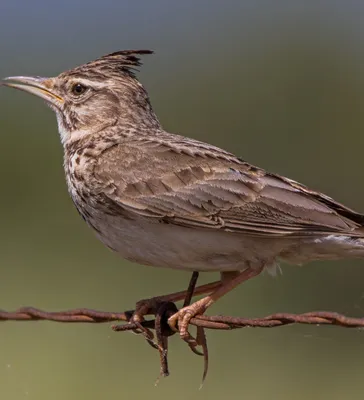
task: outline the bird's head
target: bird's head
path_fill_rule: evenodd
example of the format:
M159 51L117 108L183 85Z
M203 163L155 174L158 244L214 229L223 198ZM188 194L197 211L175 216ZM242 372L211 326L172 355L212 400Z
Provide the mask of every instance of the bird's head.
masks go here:
M71 143L86 135L91 135L101 131L107 127L119 124L121 129L131 127L159 127L159 123L151 107L147 92L135 77L134 72L135 68L141 65L138 55L151 54L153 52L148 50L125 50L106 55L96 60L62 73L56 77L51 78L19 76L5 78L3 85L22 90L35 95L45 100L48 105L56 112L61 139L64 144Z

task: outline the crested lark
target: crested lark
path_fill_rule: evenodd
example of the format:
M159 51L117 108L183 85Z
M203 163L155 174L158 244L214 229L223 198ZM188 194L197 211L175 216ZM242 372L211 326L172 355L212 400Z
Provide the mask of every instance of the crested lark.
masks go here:
M280 259L296 265L313 260L336 259L347 257L364 257L364 217L321 193L312 190L290 179L264 171L215 146L166 132L162 127L153 111L146 91L133 74L134 68L140 65L138 56L151 51L119 51L61 74L54 78L28 77L10 77L2 84L40 96L56 113L59 131L64 150L64 166L69 192L77 209L102 242L125 258L145 265L203 271L221 271L221 280L196 289L195 294L208 293L206 297L182 309L168 320L172 328L177 328L184 339L188 338L188 324L193 315L202 313L215 301L242 282L258 274L265 268L273 268ZM140 322L152 302L144 301L138 304L134 320ZM184 292L159 297L165 300L177 301L184 297Z

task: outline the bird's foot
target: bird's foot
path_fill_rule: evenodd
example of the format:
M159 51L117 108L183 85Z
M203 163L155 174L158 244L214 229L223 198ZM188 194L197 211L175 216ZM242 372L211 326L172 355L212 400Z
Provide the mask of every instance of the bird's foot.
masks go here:
M158 344L154 340L154 335L152 331L148 328L143 326L142 324L145 320L145 316L153 314L155 315L158 309L162 302L162 301L158 296L153 298L140 300L136 304L135 310L129 321L129 323L134 325L136 327L132 331L137 334L142 334L148 343L154 348L159 349Z
M198 346L201 344L199 340L195 339L189 332L188 329L191 319L198 315L202 315L206 310L210 304L211 300L209 296L208 296L188 306L184 307L177 312L168 319L168 323L171 329L176 332L179 332L181 339L188 343L190 347L194 352L199 353L196 348Z

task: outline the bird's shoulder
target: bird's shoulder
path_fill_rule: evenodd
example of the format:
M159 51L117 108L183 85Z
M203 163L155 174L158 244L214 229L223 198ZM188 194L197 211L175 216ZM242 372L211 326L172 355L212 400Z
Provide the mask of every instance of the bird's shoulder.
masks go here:
M149 136L134 136L126 138L109 146L98 157L98 161L95 170L96 175L105 179L112 179L116 186L125 187L126 192L130 192L133 186L139 185L143 182L148 183L160 181L168 186L163 188L163 193L171 184L170 191L199 182L211 182L212 178L219 176L221 180L235 180L239 175L239 181L247 180L252 185L257 184L256 191L260 188L259 177L265 176L265 171L252 165L231 153L218 147L196 140L177 135L162 132L157 135Z

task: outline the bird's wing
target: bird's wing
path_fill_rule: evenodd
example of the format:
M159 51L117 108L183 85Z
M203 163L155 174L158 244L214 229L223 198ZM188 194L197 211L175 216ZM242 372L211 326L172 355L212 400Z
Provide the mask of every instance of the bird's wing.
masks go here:
M326 196L289 179L268 173L251 165L220 149L197 141L167 143L154 139L135 139L121 145L114 146L101 156L95 170L95 176L108 181L107 197L133 214L151 218L156 218L161 222L194 228L218 229L262 236L300 236L312 234L351 232L355 235L356 229L364 224L364 216L356 213Z

